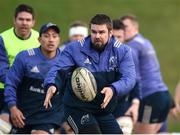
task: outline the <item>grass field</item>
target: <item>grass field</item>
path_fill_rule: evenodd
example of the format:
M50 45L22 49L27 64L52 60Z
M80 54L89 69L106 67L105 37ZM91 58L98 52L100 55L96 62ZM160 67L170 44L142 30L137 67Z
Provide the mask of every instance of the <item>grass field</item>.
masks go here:
M155 47L157 52L158 57L160 61L162 73L164 80L168 86L172 94L174 94L174 90L177 83L180 79L180 60L178 60L180 57L180 0L110 0L49 0L0 0L0 9L1 7L0 16L0 32L12 26L12 21L13 17L14 9L19 3L25 3L29 4L34 7L36 14L36 24L35 29L39 29L40 25L46 22L50 21L59 25L62 31L62 41L65 41L67 39L68 31L68 27L71 22L75 20L80 20L84 21L88 23L92 16L93 16L97 13L105 13L112 17L112 19L118 18L122 15L127 13L131 13L137 15L140 23L140 30L143 35L151 40ZM180 132L180 119L176 120L169 119L169 128L170 132Z

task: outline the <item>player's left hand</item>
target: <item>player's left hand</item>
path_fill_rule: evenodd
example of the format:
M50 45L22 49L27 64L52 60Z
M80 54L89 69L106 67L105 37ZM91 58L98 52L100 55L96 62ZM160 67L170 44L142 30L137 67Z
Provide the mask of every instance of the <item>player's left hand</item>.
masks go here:
M102 91L100 92L105 95L103 102L101 105L101 107L102 109L106 107L112 98L113 96L113 90L109 87L104 87Z
M47 91L46 97L43 105L44 105L47 110L48 106L52 107L51 100L52 97L56 91L56 87L54 86L50 86Z
M132 99L135 100L136 100L136 102L134 102L132 101L132 104L129 108L125 114L126 115L132 116L133 123L135 124L137 122L138 116L138 112L140 104L140 101L137 101L139 99Z

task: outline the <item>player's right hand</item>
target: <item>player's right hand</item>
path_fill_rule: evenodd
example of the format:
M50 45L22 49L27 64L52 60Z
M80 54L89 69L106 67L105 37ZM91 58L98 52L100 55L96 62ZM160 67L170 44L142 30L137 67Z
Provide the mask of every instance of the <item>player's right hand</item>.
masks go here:
M11 114L10 112L11 116L10 114L11 118L11 120L14 126L19 128L23 128L25 125L24 121L25 119L25 118L22 112L15 106L11 107L10 110Z
M50 86L47 91L46 97L43 105L44 105L47 110L48 106L52 107L51 100L52 97L56 91L56 87L54 86Z

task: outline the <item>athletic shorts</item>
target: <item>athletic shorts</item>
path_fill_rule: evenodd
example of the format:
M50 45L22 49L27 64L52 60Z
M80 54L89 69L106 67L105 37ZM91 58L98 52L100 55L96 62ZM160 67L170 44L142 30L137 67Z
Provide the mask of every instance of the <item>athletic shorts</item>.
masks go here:
M83 111L73 108L71 108L67 106L64 107L65 117L68 123L71 127L75 133L76 134L82 134L80 133L87 134L122 134L122 132L115 118L112 114L100 115L99 114L97 115ZM87 130L88 128L89 130L89 131Z
M19 128L13 127L11 131L11 134L31 134L32 131L41 130L48 132L50 134L54 134L54 131L59 128L59 126L54 124L48 124L44 123L44 124L28 125L23 128Z
M162 92L157 92L146 97L142 99L141 104L140 102L139 116L138 121L140 122L149 124L150 123L160 123L165 121L167 117L171 107L171 102L170 95L168 91L160 91Z
M113 110L113 114L115 117L116 118L120 117L125 115L126 112L131 105L131 101L129 100L128 96L124 96L123 98L118 99L118 102L116 107L114 111Z

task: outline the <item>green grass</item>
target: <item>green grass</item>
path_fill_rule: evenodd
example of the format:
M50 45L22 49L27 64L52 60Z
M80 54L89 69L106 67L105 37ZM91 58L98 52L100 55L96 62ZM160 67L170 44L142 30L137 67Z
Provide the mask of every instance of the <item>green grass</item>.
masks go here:
M49 0L1 0L0 3L1 10L0 15L0 32L1 32L13 25L12 24L14 9L19 3L25 3L29 4L35 8L36 14L36 23L35 28L37 31L42 24L50 21L58 24L62 31L61 37L63 42L67 39L68 31L68 27L71 22L75 20L80 20L84 21L88 23L92 16L93 16L97 13L106 13L113 18L111 19L118 18L122 15L127 13L131 13L137 15L140 23L140 29L144 36L150 39L154 45L157 52L158 57L160 61L162 74L164 78L164 80L168 86L172 94L174 94L174 90L176 85L179 80L180 76L180 60L178 60L180 57L180 42L179 38L180 34L180 0L110 0ZM175 120L169 119L170 121L169 130L172 132L180 132L180 120Z

